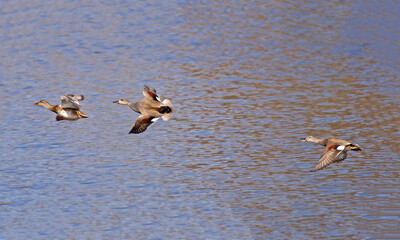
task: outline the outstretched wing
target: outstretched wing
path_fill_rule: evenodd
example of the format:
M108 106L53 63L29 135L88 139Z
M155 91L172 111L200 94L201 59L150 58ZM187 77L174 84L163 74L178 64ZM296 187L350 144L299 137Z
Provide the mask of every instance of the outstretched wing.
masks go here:
M80 110L79 101L85 100L83 95L79 95L67 94L69 95L64 95L60 96L61 102L61 107L64 108L68 108L73 109Z
M333 162L335 162L335 160L344 150L344 146L340 146L338 147L334 145L331 145L326 147L324 153L321 157L318 164L315 167L315 171L319 170L324 168Z
M77 101L83 101L84 99L84 95L78 95L70 94L65 95L67 96L71 99Z
M155 89L146 85L145 85L143 90L143 94L145 97L146 98L156 101L161 102L161 101L158 95L157 94Z
M130 135L131 133L138 134L144 132L147 128L148 127L154 122L158 120L159 119L152 116L144 115L140 115L137 119L134 126L133 127L129 133Z

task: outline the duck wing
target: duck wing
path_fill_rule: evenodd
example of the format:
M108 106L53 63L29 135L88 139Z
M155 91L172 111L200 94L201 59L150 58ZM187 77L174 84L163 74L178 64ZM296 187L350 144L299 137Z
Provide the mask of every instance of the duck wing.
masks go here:
M161 102L161 100L157 94L155 89L146 85L144 85L143 94L145 98L156 101Z
M133 127L129 133L130 134L135 133L133 134L138 134L143 132L154 122L158 120L158 116L157 118L153 116L147 115L140 115L137 119L134 126Z
M323 154L320 159L318 163L315 167L315 169L314 171L320 170L324 168L333 162L335 162L336 161L338 156L343 156L343 152L345 151L345 147L340 145L339 146L335 145L328 145L325 149ZM344 159L343 157L342 161Z
M80 110L79 101L85 100L83 95L79 95L67 94L69 95L64 95L60 96L61 102L61 107L64 108L68 108L73 109Z

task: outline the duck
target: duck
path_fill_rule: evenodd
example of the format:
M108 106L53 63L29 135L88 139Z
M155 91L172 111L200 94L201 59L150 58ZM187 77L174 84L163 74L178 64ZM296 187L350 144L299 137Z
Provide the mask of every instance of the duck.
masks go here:
M331 163L340 162L346 159L348 150L357 151L362 151L359 145L351 143L347 141L340 138L332 137L321 139L317 138L313 136L309 136L305 138L299 138L303 142L311 142L319 144L325 147L324 151L320 158L318 163L313 171L317 171L322 169L331 164Z
M122 105L127 105L134 111L141 114L137 119L129 134L138 134L144 132L151 124L155 122L161 117L164 121L168 121L171 117L174 110L171 101L167 99L161 100L154 88L144 85L143 93L144 97L143 99L137 102L131 102L125 99L120 99L112 102Z
M88 118L89 116L81 111L81 108L78 102L84 100L84 96L82 95L66 94L68 95L64 95L60 96L61 102L60 104L55 105L51 105L48 101L44 100L41 100L33 105L42 106L57 114L56 119L57 121L66 120L72 121L77 120L81 118Z

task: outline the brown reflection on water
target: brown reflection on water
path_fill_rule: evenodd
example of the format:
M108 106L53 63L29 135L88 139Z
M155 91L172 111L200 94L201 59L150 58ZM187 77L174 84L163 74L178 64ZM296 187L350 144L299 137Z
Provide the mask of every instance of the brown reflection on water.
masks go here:
M366 229L372 218L385 226L390 222L379 218L379 209L386 205L397 207L393 199L399 195L398 184L393 180L398 178L400 148L398 144L399 134L398 94L399 83L397 75L384 69L381 63L370 56L363 45L358 43L348 35L347 26L359 7L354 1L348 2L329 1L319 5L304 1L293 3L273 0L273 4L264 3L252 8L245 4L221 2L204 5L193 3L182 10L187 20L179 26L179 34L183 38L190 36L191 42L175 46L176 57L184 59L181 67L184 75L190 78L192 109L196 116L190 126L192 131L209 131L208 135L193 137L191 143L199 143L206 150L196 156L210 161L190 165L200 170L209 171L209 175L224 179L225 187L234 191L232 198L222 200L230 203L234 210L250 227L255 237L269 236L295 238L319 238L329 236L330 232L346 238L360 238L372 235L380 236L380 227ZM319 146L300 143L297 138L312 135L320 137L338 136L359 144L366 150L362 153L352 152L344 163L333 166L322 173L312 174L307 172L316 164L322 150ZM396 186L387 202L379 196L368 196L378 189L392 189ZM251 198L252 194L265 194L265 198Z
M389 229L396 230L399 224L399 117L399 72L393 65L398 59L391 53L391 59L384 59L387 49L376 43L384 29L385 42L393 42L394 50L399 47L396 27L389 24L392 34L384 28L395 16L397 3L389 2L365 3L361 1L270 1L257 3L245 1L196 1L153 4L144 1L124 6L80 3L67 6L50 5L44 14L45 20L38 17L45 5L32 2L26 7L16 4L16 10L3 8L14 14L3 29L11 28L4 48L0 48L1 56L12 59L5 62L7 86L0 84L5 103L0 108L6 118L0 131L8 133L13 138L2 147L6 150L16 144L7 174L21 186L32 186L26 194L3 186L10 198L3 201L10 212L31 219L42 217L44 223L50 223L47 217L64 220L75 214L72 222L53 224L56 235L63 229L72 228L72 238L96 224L92 231L108 229L112 238L122 233L133 238L147 234L156 238L193 238L283 239L357 239L384 238ZM143 83L153 85L161 96L171 98L176 111L170 122L158 122L139 136L126 135L138 115L125 108L115 106L111 101L124 97L134 101L142 98L141 91ZM47 122L51 113L31 108L31 99L41 97L55 100L67 90L89 95L82 105L92 118L68 124ZM365 152L351 152L344 162L310 174L323 149L319 146L300 142L299 138L308 135L322 137L337 136L359 144ZM31 212L38 206L43 207L42 200L55 203L45 211ZM382 12L372 19L373 12L386 4L387 19ZM58 208L60 198L66 203L66 208ZM368 20L375 25L371 32L369 22L356 24ZM18 182L25 173L25 182ZM73 22L64 25L65 19ZM37 184L43 189L33 189Z

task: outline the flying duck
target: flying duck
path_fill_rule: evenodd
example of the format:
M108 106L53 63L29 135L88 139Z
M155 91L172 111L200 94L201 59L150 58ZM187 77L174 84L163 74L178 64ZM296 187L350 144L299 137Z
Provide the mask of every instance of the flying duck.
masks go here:
M133 103L125 99L120 99L113 102L123 105L127 105L134 111L141 114L137 119L134 126L129 133L130 135L131 133L138 134L144 132L150 125L156 121L161 117L164 121L168 121L171 117L173 112L173 107L169 99L164 99L162 102L157 94L155 89L151 87L145 85L143 91L144 98L142 100Z
M89 116L81 111L80 104L79 106L79 101L85 100L83 95L79 95L67 94L68 95L64 95L60 96L61 102L61 103L57 105L53 105L49 104L46 100L41 100L38 102L33 104L35 105L42 106L49 109L49 110L54 112L57 114L56 119L57 121L64 120L69 120L71 121L76 120L80 118L88 118Z
M313 171L321 170L330 164L335 162L339 162L344 160L347 156L347 151L351 150L356 151L362 151L358 144L353 144L345 140L339 138L333 137L322 139L317 138L312 136L308 136L308 137L299 139L303 142L312 142L317 143L325 147L324 151L318 163Z

